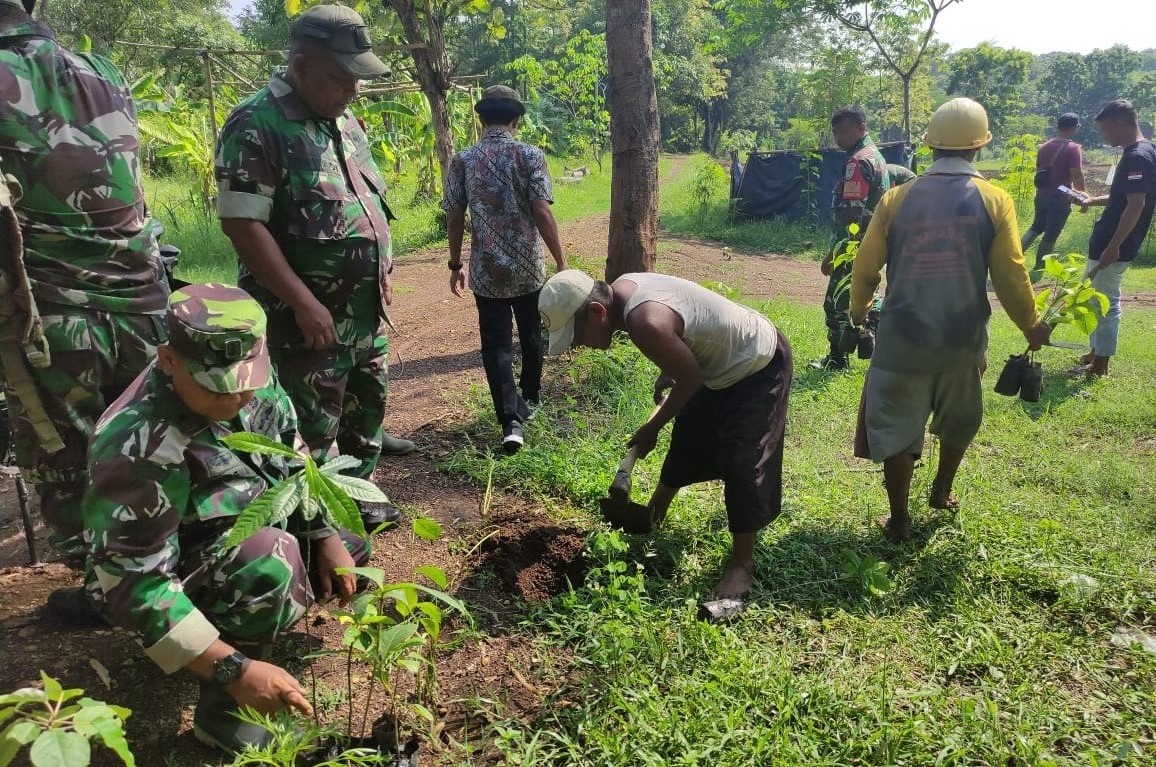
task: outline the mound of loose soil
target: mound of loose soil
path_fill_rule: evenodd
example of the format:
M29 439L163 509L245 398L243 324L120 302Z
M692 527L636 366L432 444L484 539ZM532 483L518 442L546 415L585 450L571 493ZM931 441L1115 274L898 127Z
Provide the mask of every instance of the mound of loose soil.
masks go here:
M544 516L534 516L529 518L507 519L499 522L499 531L484 541L479 549L475 571L487 569L494 573L507 593L516 595L528 603L542 602L566 590L569 584L581 585L588 567L583 555L586 544L586 534L578 528L562 526Z

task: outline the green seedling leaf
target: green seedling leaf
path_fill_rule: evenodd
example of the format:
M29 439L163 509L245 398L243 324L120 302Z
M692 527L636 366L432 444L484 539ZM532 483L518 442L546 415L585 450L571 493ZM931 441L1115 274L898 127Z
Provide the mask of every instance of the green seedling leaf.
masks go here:
M107 748L117 754L126 767L136 767L135 758L128 746L123 729L123 725L121 721L105 719L95 723L102 741Z
M432 582L437 587L444 590L448 585L448 579L443 570L435 566L427 565L416 568L416 572L424 576Z
M0 767L7 767L15 757L21 746L16 741L0 736Z
M359 478L336 474L328 477L333 483L339 487L351 498L357 501L384 503L388 502L388 498L380 489L370 482Z
M413 520L413 531L418 537L428 541L436 541L443 535L443 528L439 523L432 519L424 517L420 517Z
M54 679L41 670L40 673L46 695L53 700L60 700L63 693L63 687Z
M56 730L41 732L31 747L29 755L32 763L35 767L85 767L91 762L91 748L87 739L80 733Z
M7 741L11 741L17 744L17 747L28 744L35 740L42 730L35 722L24 720L13 722L0 736L0 740Z
M1035 298L1035 304L1037 311L1043 312L1050 302L1051 291L1045 289L1038 293Z
M344 470L358 466L360 461L352 456L344 455L340 455L328 460L319 467L320 472L325 475L332 476Z
M335 525L345 529L363 538L369 537L366 530L357 505L349 495L329 476L315 473L319 488L319 498L325 506L329 516Z
M267 490L245 508L238 517L225 543L226 547L233 547L238 545L262 527L278 523L289 516L300 503L302 496L303 478L299 480L300 474Z
M369 567L355 567L351 568L337 568L336 571L340 574L351 573L356 576L365 577L374 583L377 587L381 587L384 581L385 574L383 568ZM373 601L371 597L370 604Z
M1068 278L1069 271L1059 260L1052 256L1048 256L1044 261L1045 271L1046 275L1065 282Z
M35 688L21 688L12 692L0 696L0 705L7 705L11 704L18 705L26 703L44 702L49 698L43 689Z
M222 442L232 449L244 452L272 456L278 456L297 459L301 457L295 450L265 436L250 432L239 432L222 438Z

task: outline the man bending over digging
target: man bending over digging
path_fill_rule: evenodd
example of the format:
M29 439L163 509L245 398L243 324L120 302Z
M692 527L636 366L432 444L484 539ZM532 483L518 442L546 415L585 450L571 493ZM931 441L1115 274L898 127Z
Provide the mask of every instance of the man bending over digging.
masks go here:
M792 352L787 340L766 317L685 279L650 273L627 273L609 285L572 268L556 274L545 283L539 298L539 310L549 333L549 354L557 355L574 346L608 349L615 331L625 331L637 348L661 370L653 393L661 405L630 439L640 458L652 451L662 428L673 419L673 433L659 483L647 509L653 524L661 524L679 487L720 478L725 485L725 507L734 544L724 575L712 591L712 600L743 600L754 583L754 548L757 533L780 514L784 433L792 372Z
M878 520L889 540L904 540L910 537L908 498L915 460L921 454L928 417L942 447L928 502L932 508L957 508L951 487L964 453L983 422L981 379L985 367L991 309L987 292L988 274L1004 309L1035 351L1048 341L1051 328L1041 322L1024 263L1012 197L984 180L971 164L980 148L992 140L985 109L975 101L958 97L935 111L923 139L933 150L934 164L914 181L885 193L862 241L852 271L850 309L853 323L862 324L872 304L881 269L887 268L888 288L877 331L876 345L866 379L860 426L866 437L866 452L857 438L856 454L883 463L891 516Z

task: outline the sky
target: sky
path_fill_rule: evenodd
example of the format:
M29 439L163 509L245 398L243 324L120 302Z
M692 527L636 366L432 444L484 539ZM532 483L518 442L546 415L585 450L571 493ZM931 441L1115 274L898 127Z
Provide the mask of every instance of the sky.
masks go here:
M945 9L936 26L939 37L956 49L971 47L986 40L1003 47L1015 47L1037 54L1060 50L1086 53L1120 43L1137 50L1156 47L1153 25L1156 15L1150 0L1099 0L1089 3L1084 0L964 0ZM229 0L235 17L251 0Z

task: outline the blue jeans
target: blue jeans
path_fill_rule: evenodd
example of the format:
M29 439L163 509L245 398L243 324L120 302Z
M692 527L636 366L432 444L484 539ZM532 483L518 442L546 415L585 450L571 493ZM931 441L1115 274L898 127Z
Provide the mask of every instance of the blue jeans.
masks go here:
M1090 336L1091 351L1097 356L1108 357L1115 355L1117 350L1120 319L1122 315L1121 300L1121 289L1123 276L1131 262L1117 262L1096 271L1092 279L1092 286L1107 296L1109 303L1108 312L1102 316L1096 328ZM1087 260L1085 277L1099 265L1099 261Z

